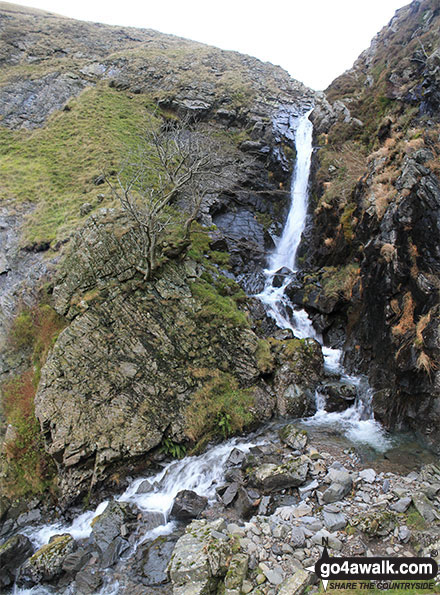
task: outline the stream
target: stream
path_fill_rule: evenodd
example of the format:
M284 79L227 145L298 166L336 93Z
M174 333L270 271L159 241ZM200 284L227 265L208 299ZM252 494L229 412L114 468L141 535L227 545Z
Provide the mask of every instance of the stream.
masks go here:
M306 221L308 205L308 187L312 150L313 126L309 119L310 111L298 118L296 129L296 145L297 157L291 192L291 205L283 233L273 253L268 258L264 290L257 296L265 306L267 312L281 329L290 329L296 338L312 338L320 342L323 352L326 372L337 381L356 387L356 398L354 404L342 412L329 413L325 409L325 397L316 390L316 412L314 416L300 421L310 434L311 440L341 449L356 449L365 460L388 461L395 469L399 467L399 456L391 453L402 452L402 439L392 438L374 419L371 403L372 391L366 378L350 376L344 370L342 364L342 351L324 346L322 338L315 330L306 312L296 308L290 304L284 291L291 280L289 270L293 274L297 271L296 256ZM254 435L233 439L211 448L201 455L167 463L155 476L136 478L116 500L136 505L141 512L156 515L156 525L132 541L129 548L121 554L123 560L129 560L143 543L175 532L177 525L169 516L176 494L182 490L191 490L208 498L209 503L216 503L216 488L223 483L229 455L235 448L247 454L254 447L270 440L280 422L274 422L262 428ZM36 548L48 543L52 536L68 533L78 540L87 540L92 532L92 521L102 514L109 504L107 499L94 510L81 513L69 524L58 523L37 527L27 527L22 533L29 537ZM14 587L13 594L74 593L72 585L60 588L40 586L29 589ZM98 592L102 595L118 594L118 584L113 577L112 571L107 571L106 579ZM415 446L409 446L413 455L413 467L429 459L424 451L419 449L420 458L416 463ZM279 270L284 269L285 279L279 288L273 284L275 277L280 277ZM144 484L147 479L147 490L141 489Z

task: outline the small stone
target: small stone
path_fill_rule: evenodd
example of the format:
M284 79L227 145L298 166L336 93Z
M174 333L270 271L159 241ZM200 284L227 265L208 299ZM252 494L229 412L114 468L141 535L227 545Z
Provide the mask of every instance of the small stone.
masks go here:
M399 526L398 534L399 540L404 543L408 542L411 536L411 532L408 528L408 527L404 525L400 527Z
M389 492L390 486L390 481L387 479L383 480L382 489L385 494Z
M269 582L274 585L279 585L283 582L284 578L284 573L281 567L276 566L272 569L268 568L266 565L260 564L260 567Z
M247 580L244 580L241 587L241 593L243 593L245 595L249 594L253 590L253 586L251 582Z
M307 452L308 457L312 460L317 460L322 457L321 456L319 452L316 448L312 447L308 447Z
M259 585L263 584L267 580L265 575L262 573L258 574L257 573L256 581L257 585Z
M278 595L301 595L305 592L307 588L311 583L313 579L313 574L305 570L297 570L294 575L290 577L282 583L278 592Z
M231 523L227 525L227 531L228 533L233 535L237 535L240 537L244 537L245 535L245 531L244 527L240 527L240 526L234 523Z
M301 500L303 500L304 499L319 487L319 484L317 480L312 480L314 481L310 482L306 485L302 486L298 488L298 492Z
M402 513L406 511L410 505L412 500L410 497L405 497L407 498L402 498L397 501L390 506L390 509L395 511L399 513Z
M372 483L375 481L376 477L376 473L373 469L369 468L371 469L366 469L362 470L359 474L359 477L363 480L368 483Z
M304 529L301 527L293 527L291 531L291 540L290 542L293 548L299 548L303 546L305 542L305 536Z
M332 532L345 528L347 523L346 518L344 514L340 512L335 513L326 511L323 512L324 523L327 529Z

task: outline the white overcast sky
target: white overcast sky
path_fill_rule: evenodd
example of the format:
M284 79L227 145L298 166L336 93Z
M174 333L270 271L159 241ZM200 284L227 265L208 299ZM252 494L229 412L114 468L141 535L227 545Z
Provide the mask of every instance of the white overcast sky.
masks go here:
M220 47L250 54L264 61L268 61L283 67L295 78L318 90L326 88L332 80L349 68L361 52L368 47L373 36L388 23L397 9L408 4L409 0L287 0L223 0L219 3L198 0L28 0L16 4L35 7L82 20L155 29L165 33L170 33Z

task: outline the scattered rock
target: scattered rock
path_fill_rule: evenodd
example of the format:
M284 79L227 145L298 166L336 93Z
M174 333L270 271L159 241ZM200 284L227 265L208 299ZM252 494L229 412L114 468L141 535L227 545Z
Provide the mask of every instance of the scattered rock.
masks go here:
M279 432L279 436L282 442L283 442L295 450L302 451L304 450L307 444L308 438L306 430L298 428L291 424L289 424L282 428Z
M419 492L412 495L412 501L415 507L420 514L426 522L431 523L439 516L426 496L423 493Z
M313 578L313 574L305 570L297 570L294 575L282 583L278 592L278 595L303 595L308 587L312 582Z
M400 499L396 502L390 505L390 509L396 512L401 513L405 512L408 508L412 502L412 498L410 497L406 497Z
M347 523L346 516L341 512L333 513L335 512L329 512L324 510L323 515L324 523L327 529L331 532L339 530L344 529Z
M359 476L362 480L368 483L372 483L375 481L376 477L376 472L372 469L365 469L361 471L360 470Z

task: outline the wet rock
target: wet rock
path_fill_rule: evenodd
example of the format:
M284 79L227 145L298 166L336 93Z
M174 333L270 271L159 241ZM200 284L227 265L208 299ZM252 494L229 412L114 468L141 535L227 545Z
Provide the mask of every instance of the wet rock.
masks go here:
M295 450L302 451L304 450L307 444L308 438L307 431L296 427L292 424L288 424L282 428L279 432L279 436L282 442L283 442Z
M73 575L83 568L92 556L91 552L83 548L78 548L77 550L67 555L63 562L62 567L63 571L67 574Z
M321 347L318 342L313 339L297 339L293 338L279 344L275 354L277 366L275 370L274 385L274 391L277 397L277 408L280 415L299 418L311 414L316 410L315 395L316 385L323 371L323 359Z
M145 585L150 586L154 586L162 584L168 581L167 567L170 561L178 537L161 536L149 543L145 543L138 547L132 565L132 569L134 576L141 576Z
M285 283L286 279L292 275L292 271L286 267L282 267L281 269L277 270L273 278L272 282L272 286L278 288L282 286Z
M227 506L232 503L238 491L239 486L238 482L233 482L235 483L230 484L224 492L221 497L222 501L225 506Z
M108 504L104 512L93 521L92 532L92 538L102 555L104 554L112 542L121 535L121 530L122 526L135 520L136 518L136 510L130 504L113 501Z
M202 511L206 508L208 501L206 497L201 496L190 490L182 490L177 494L170 514L171 518L175 518L181 520L189 520L198 517Z
M41 582L45 582L50 581L63 574L63 565L66 558L78 547L71 535L66 534L53 537L50 542L39 549L21 566L17 578L17 584L22 587L30 587Z
M9 539L0 546L0 567L2 570L0 577L0 587L7 587L13 584L18 570L23 563L33 552L33 547L31 541L23 535L17 534Z
M354 404L356 397L356 387L352 385L340 382L329 382L324 384L320 385L319 390L325 397L325 409L329 412L341 412Z
M114 539L111 542L102 553L100 560L100 564L102 568L108 568L114 565L120 557L121 554L129 547L129 543L124 539L119 536Z
M103 580L101 575L98 570L89 568L88 569L81 571L76 575L75 580L75 592L79 595L90 595L96 592L102 584Z
M240 518L247 519L252 512L254 512L256 504L256 501L252 499L249 495L249 491L241 487L238 490L238 494L236 499L234 503L234 510L236 511Z
M306 480L308 469L308 463L300 458L288 460L281 465L269 464L263 465L257 469L254 476L256 485L265 491L275 491L290 487L296 487L303 484Z
M227 465L235 466L236 465L241 465L246 457L245 453L241 450L236 448L233 448L227 460Z

